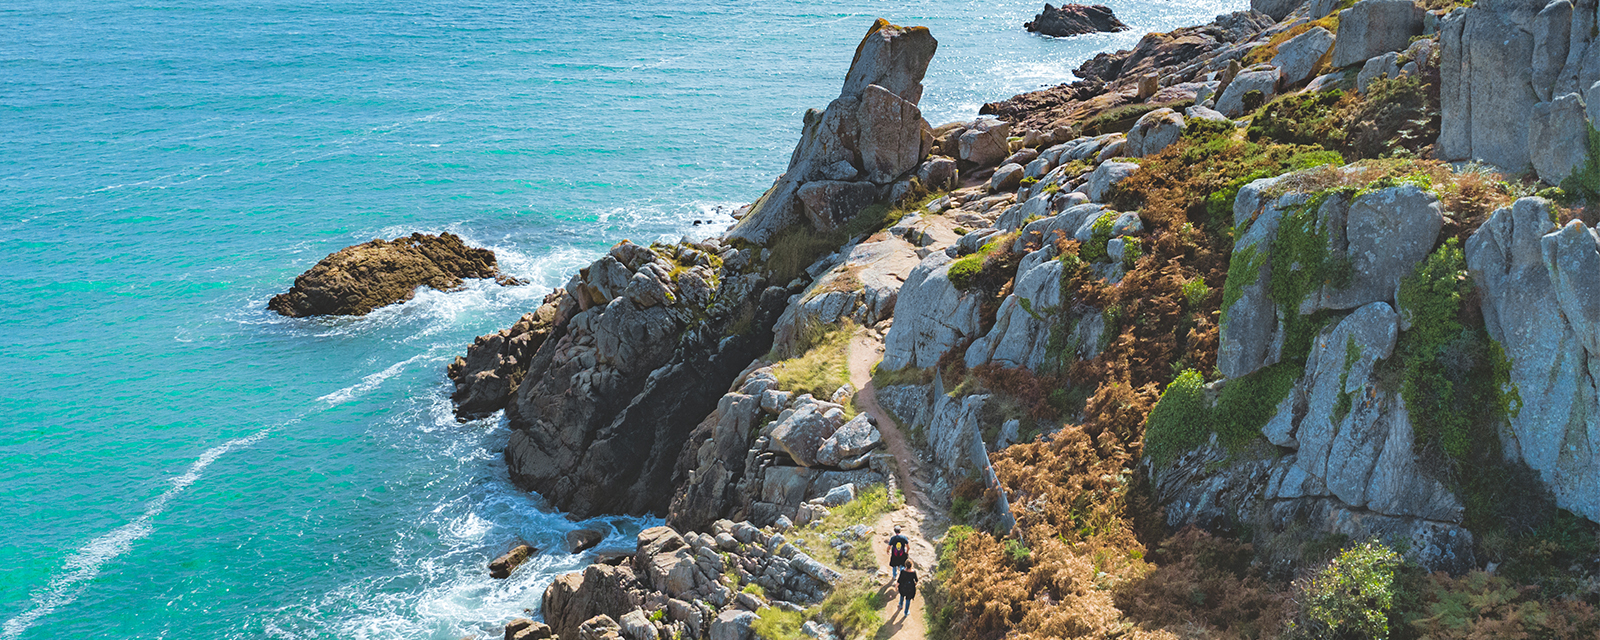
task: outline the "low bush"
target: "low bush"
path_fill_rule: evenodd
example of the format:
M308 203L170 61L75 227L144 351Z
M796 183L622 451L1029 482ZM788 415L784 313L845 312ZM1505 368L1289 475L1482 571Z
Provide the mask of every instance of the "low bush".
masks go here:
M1401 564L1400 555L1379 541L1367 541L1349 548L1333 559L1300 587L1301 612L1294 624L1296 635L1307 638L1364 640L1388 638L1390 628L1389 616L1396 597L1395 576Z
M1291 610L1288 591L1282 585L1268 580L1252 562L1255 556L1250 545L1214 536L1195 528L1186 528L1162 543L1149 555L1158 567L1141 577L1122 584L1115 591L1116 605L1141 626L1170 630L1185 638L1184 632L1205 629L1212 632L1212 637L1251 639L1278 638Z
M1211 430L1211 411L1205 400L1204 379L1197 371L1186 370L1170 383L1147 418L1144 437L1144 453L1159 467L1165 466L1182 453L1195 449L1204 443Z
M1452 577L1441 573L1428 576L1422 607L1409 622L1412 632L1431 640L1470 640L1494 638L1535 638L1555 640L1573 640L1600 637L1600 617L1589 603L1571 599L1538 600L1535 587L1520 587L1500 576L1479 571L1473 571L1462 577Z

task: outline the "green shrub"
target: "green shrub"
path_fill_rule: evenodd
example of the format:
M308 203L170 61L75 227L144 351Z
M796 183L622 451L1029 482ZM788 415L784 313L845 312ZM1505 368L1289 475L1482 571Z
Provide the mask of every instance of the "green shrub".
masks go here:
M1401 391L1418 431L1419 447L1435 441L1450 457L1460 460L1468 456L1475 444L1493 439L1500 419L1520 409L1521 399L1509 381L1509 365L1502 350L1479 328L1470 331L1458 320L1463 299L1472 286L1458 239L1451 238L1416 267L1412 275L1402 281L1397 297L1401 313L1412 327L1400 339L1398 351L1404 368Z
M962 258L952 263L947 272L947 276L951 283L958 290L967 292L983 269L983 260L987 255L980 251Z
M1198 276L1184 283L1181 290L1186 303L1192 308L1199 308L1210 294L1210 289L1206 284L1204 278Z
M1303 630L1318 638L1385 639L1389 634L1389 613L1396 595L1395 575L1402 562L1399 554L1378 541L1368 541L1348 549L1333 559L1314 576L1304 590L1302 618Z
M1146 419L1144 451L1158 466L1164 466L1181 454L1194 449L1204 443L1211 430L1211 415L1204 396L1204 378L1198 371L1186 370L1170 383Z
M1260 430L1275 415L1278 405L1287 397L1303 370L1304 363L1286 360L1264 368L1238 379L1229 381L1218 398L1212 424L1222 443L1232 448L1238 448L1260 435Z
M1123 252L1122 263L1125 269L1130 271L1134 269L1139 258L1143 256L1142 242L1139 238L1127 237L1124 240L1124 248Z
M763 587L755 583L750 583L745 585L741 591L750 594L763 598L765 598L766 594Z
M1106 246L1112 236L1115 220L1119 214L1112 210L1106 210L1092 225L1092 237L1080 247L1079 257L1090 263L1100 262L1108 259Z
M1339 126L1338 107L1344 102L1348 102L1343 91L1335 90L1327 92L1292 94L1277 98L1260 109L1256 114L1246 132L1249 140L1258 141L1264 138L1292 144L1317 144L1329 147L1341 145L1347 133Z

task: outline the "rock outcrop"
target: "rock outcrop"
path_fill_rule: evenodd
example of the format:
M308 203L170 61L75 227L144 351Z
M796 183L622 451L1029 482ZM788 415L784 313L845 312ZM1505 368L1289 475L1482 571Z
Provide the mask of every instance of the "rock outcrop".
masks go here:
M864 208L886 198L896 183L906 180L933 148L933 134L917 106L927 65L937 49L937 42L925 27L899 27L879 19L860 43L839 97L824 110L808 110L801 138L784 175L760 198L726 237L763 245L779 231L803 220L822 231L838 228Z
M675 495L668 517L669 524L684 530L704 529L720 518L740 518L765 526L784 518L799 525L810 521L814 511L809 507L840 486L864 487L891 483L893 458L878 451L882 437L864 415L846 421L843 406L780 389L771 369L763 367L742 375L690 437L678 464L681 476L688 478Z
M1595 231L1576 221L1559 228L1550 220L1550 203L1538 198L1522 198L1512 206L1496 211L1465 245L1468 265L1483 294L1481 306L1489 336L1500 344L1511 362L1510 381L1521 398L1520 409L1511 417L1506 449L1541 475L1560 506L1600 522L1600 462L1593 453L1600 450L1600 395L1596 381L1600 377L1600 306L1596 302L1593 283L1600 282L1600 246Z
M469 247L456 235L446 232L438 235L414 234L387 241L380 239L342 249L330 255L296 278L289 292L274 296L268 303L269 309L285 316L298 317L325 315L364 315L377 308L411 299L418 287L425 286L441 290L460 288L466 278L502 278L503 284L516 282L500 276L493 251Z
M1066 37L1099 32L1120 32L1130 28L1118 19L1109 7L1102 5L1086 5L1068 4L1056 7L1047 3L1042 12L1035 16L1033 20L1024 24L1024 28L1028 31L1054 37Z
M509 328L477 338L469 348L466 356L458 356L447 368L447 374L455 386L452 395L457 419L462 421L486 417L503 408L514 395L527 371L528 364L555 328L555 320L565 295L565 290L558 290L548 296L536 311L524 315Z
M527 369L506 409L512 433L505 453L512 478L519 486L538 491L556 506L581 517L601 513L665 513L672 494L673 462L693 427L715 407L716 398L750 361L770 348L770 329L789 292L765 286L765 277L752 269L748 252L710 242L697 245L657 245L652 248L624 242L575 276L550 304L556 307L549 336L527 362Z
M706 532L683 532L664 526L643 530L637 537L636 551L618 566L599 564L558 577L545 591L541 613L559 638L617 637L638 640L653 638L748 637L755 610L765 606L794 607L821 602L842 576L786 541L781 533L760 529L747 522L736 523L723 519L708 524ZM765 595L734 592L728 584L753 584L761 586ZM536 628L537 623L521 624L515 621L507 627L507 636Z
M1588 97L1594 84L1600 81L1600 48L1594 37L1596 15L1593 1L1577 7L1565 0L1546 3L1523 0L1479 5L1450 12L1440 24L1441 122L1437 156L1449 160L1476 160L1516 173L1532 167L1544 182L1557 185L1588 158L1585 140L1593 119L1588 116Z

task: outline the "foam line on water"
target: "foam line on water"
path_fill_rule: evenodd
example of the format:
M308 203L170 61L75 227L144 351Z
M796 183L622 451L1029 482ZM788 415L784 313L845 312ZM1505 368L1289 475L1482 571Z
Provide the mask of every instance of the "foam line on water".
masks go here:
M207 467L228 452L253 445L267 437L274 429L270 427L247 436L235 439L209 449L190 465L186 472L172 480L167 490L149 503L138 518L91 541L67 559L60 574L53 578L45 588L35 594L30 608L0 626L0 639L9 640L17 637L41 618L74 601L100 573L106 563L127 553L135 542L150 535L154 518L164 512L170 502L198 480Z
M321 402L327 407L335 406L349 401L378 387L385 381L399 374L409 364L431 357L431 351L417 355L392 365L382 371L364 376L361 381L355 384L317 398Z

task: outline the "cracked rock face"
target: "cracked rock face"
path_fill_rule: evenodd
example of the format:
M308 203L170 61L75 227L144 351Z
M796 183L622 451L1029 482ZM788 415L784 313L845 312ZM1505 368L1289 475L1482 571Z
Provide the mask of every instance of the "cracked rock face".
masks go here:
M779 288L766 288L762 275L743 272L739 250L712 244L645 247L623 242L574 277L554 307L546 337L531 355L520 353L513 357L524 373L505 403L512 433L505 454L514 483L540 493L554 505L581 517L601 513L665 513L671 501L675 460L696 424L715 408L718 396L746 364L770 346L770 328L788 293ZM491 369L489 375L515 377L517 372Z
M841 93L825 110L808 110L801 136L787 170L727 236L763 245L781 230L806 218L816 229L831 230L843 225L863 209L889 195L893 185L906 179L932 150L935 137L917 105L922 94L922 80L938 44L925 27L900 27L879 19L864 37L844 81Z
M1593 290L1600 277L1600 241L1593 230L1576 221L1558 229L1550 219L1550 203L1539 198L1524 198L1496 212L1466 243L1466 258L1473 277L1483 292L1481 306L1490 337L1500 343L1511 363L1510 379L1524 403L1511 420L1508 454L1518 456L1536 471L1554 494L1559 505L1592 520L1600 520L1600 463L1593 454L1600 446L1600 396L1596 383L1600 369L1600 308Z
M908 366L922 368L934 366L944 352L966 340L976 337L979 327L979 302L976 295L959 291L948 279L949 265L955 261L944 252L934 252L923 260L911 273L899 293L895 306L895 321L886 337L885 354L879 367L887 371L901 370Z

